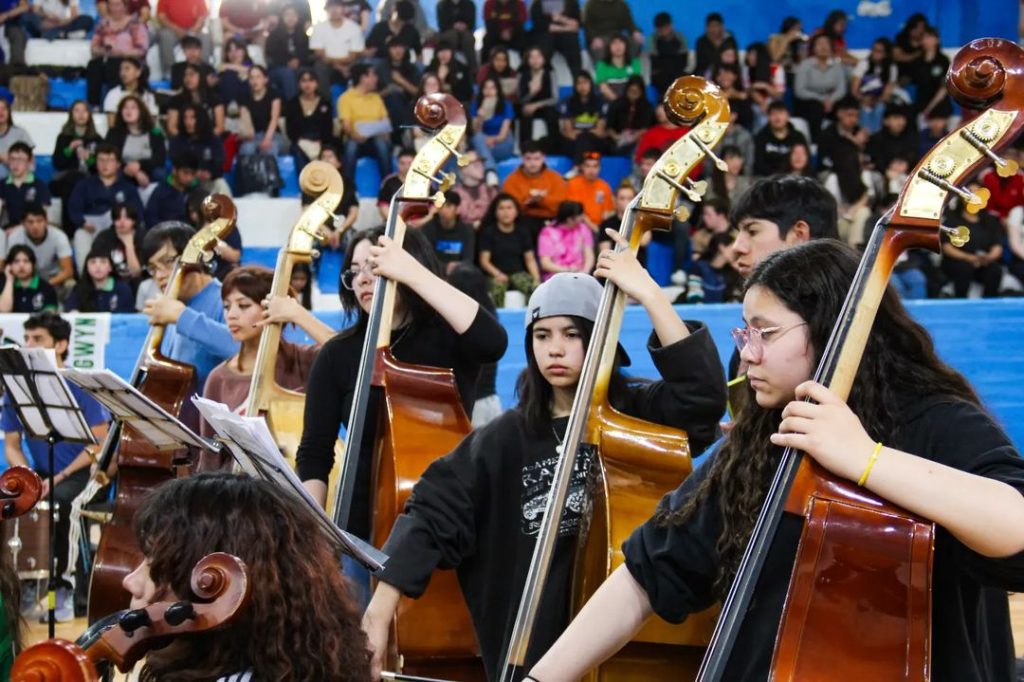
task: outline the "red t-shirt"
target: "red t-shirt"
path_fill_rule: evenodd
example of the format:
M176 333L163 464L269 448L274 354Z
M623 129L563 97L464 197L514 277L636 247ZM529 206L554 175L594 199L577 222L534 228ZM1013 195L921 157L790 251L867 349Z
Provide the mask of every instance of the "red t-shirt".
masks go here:
M1019 173L1008 178L1002 178L990 167L984 171L981 178L982 184L991 191L991 196L986 207L989 211L1005 219L1013 207L1024 205L1024 177Z
M229 20L233 25L243 29L251 29L257 26L263 17L267 16L267 9L265 0L223 0L220 7L220 16Z
M180 28L190 28L196 24L199 19L209 15L209 9L205 0L159 0L157 7L157 14L165 17L172 23Z

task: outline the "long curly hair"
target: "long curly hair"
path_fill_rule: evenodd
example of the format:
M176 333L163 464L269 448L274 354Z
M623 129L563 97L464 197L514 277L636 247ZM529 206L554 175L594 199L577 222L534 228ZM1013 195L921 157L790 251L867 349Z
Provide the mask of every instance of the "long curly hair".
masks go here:
M979 398L966 379L938 358L930 334L910 317L894 290L890 287L883 296L848 402L874 441L891 442L899 438L901 427L899 412L909 396L927 396L931 399L966 400L980 406ZM746 404L713 460L709 474L686 503L676 511L663 510L656 520L664 524L686 523L713 495L719 500L723 526L716 547L719 557L719 572L714 589L724 598L734 577L783 450L770 444L769 436L778 430L782 410L760 408L748 383ZM819 363L860 261L855 251L837 241L822 238L771 255L752 272L745 288L764 287L807 323L816 366Z
M21 614L22 596L20 579L15 569L11 553L5 550L0 553L0 594L3 600L3 611L2 615L6 628L10 635L13 645L13 652L16 656L24 648L25 621ZM4 523L13 523L13 521L7 521ZM4 652L0 652L1 658Z
M360 626L360 616L341 569L337 553L321 531L312 513L267 482L225 473L205 473L164 483L146 499L134 520L135 535L149 563L150 576L156 587L168 587L180 598L196 599L189 586L192 567L207 554L220 551L240 557L248 567L253 594L237 622L226 629L178 638L167 647L149 654L142 677L145 681L175 682L212 679L249 670L261 680L292 681L323 680L361 682L370 678L368 644Z

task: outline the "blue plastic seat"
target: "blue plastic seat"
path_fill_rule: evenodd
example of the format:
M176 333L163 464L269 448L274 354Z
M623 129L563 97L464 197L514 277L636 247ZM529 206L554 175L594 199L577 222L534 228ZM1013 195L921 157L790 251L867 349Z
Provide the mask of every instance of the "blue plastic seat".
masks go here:
M546 163L549 168L564 176L567 173L573 168L574 164L571 158L563 156L546 156Z
M622 181L626 177L632 172L632 161L629 157L613 156L606 156L601 159L601 168L600 177L606 181L614 191Z
M330 294L337 294L339 290L341 268L344 254L340 251L334 251L325 248L321 252L321 256L316 265L317 277L317 283L321 293Z
M54 170L52 156L48 155L35 155L35 169L34 173L37 179L47 184L53 178Z
M499 177L499 181L503 184L509 175L519 167L521 163L520 157L516 156L504 160L497 163L496 171Z
M294 157L290 155L277 156L277 162L283 185L278 196L284 198L295 198L301 196L301 192L298 182L298 174L296 170Z
M376 198L379 193L382 180L380 173L379 166L373 158L365 157L358 159L356 165L356 177L355 179L357 196L361 198Z
M67 80L59 78L50 79L50 90L47 103L49 108L64 111L68 110L76 100L87 100L87 85L85 79Z
M242 251L241 264L245 266L251 265L267 267L272 270L276 267L279 250L277 247L253 247L245 246Z

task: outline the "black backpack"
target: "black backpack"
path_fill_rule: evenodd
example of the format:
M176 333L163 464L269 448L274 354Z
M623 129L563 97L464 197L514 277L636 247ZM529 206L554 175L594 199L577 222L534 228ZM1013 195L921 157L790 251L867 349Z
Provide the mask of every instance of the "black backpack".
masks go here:
M236 164L235 193L239 196L256 192L277 196L278 192L284 185L275 157L267 154L253 154L255 155L241 156L237 157Z

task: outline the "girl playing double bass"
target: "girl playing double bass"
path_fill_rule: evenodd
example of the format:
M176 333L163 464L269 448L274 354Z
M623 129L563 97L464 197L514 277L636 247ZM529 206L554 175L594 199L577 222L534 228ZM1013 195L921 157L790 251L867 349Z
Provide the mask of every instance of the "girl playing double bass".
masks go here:
M401 595L421 596L435 567L455 569L472 618L488 675L493 679L508 638L531 559L558 457L603 289L593 276L562 272L538 287L530 298L526 318L526 367L518 381L519 405L466 437L453 452L434 462L420 479L383 549L390 557L363 621L375 654L374 667L379 671L388 639L390 624ZM644 305L655 329L647 347L663 379L652 383L628 379L616 369L609 389L612 404L629 415L687 430L693 449L698 452L715 438L718 420L726 404L723 371L707 328L698 323L683 323L664 294L630 252L607 252L599 259L596 274L611 281ZM580 456L559 532L560 536L533 640L536 654L553 641L569 619L567 598L575 541L587 504L586 482L594 459L592 451ZM620 347L619 362L629 361Z
M356 323L326 343L315 361L307 387L303 434L297 454L297 471L307 488L322 505L327 499L327 480L335 460L334 449L340 426L348 419L356 385L360 353L367 328L368 313L374 303L375 277L387 277L399 283L391 349L396 358L404 362L452 368L462 401L469 415L475 401L475 386L481 365L501 359L507 344L507 335L495 317L470 297L442 280L440 266L429 242L416 229L406 232L403 249L385 236L380 228L357 233L351 240L343 261L341 299L346 313L356 315ZM369 428L359 450L359 463L348 531L366 539L369 535L371 467L375 428ZM377 412L372 406L367 415L368 424L376 424Z
M784 447L797 447L834 474L858 483L876 495L937 524L932 591L932 678L935 682L1013 680L1013 651L1006 591L1024 588L1024 460L985 410L968 382L938 358L930 336L909 316L891 287L883 297L848 404L811 378L825 348L857 268L857 258L847 247L833 240L817 240L769 256L748 278L743 306L746 327L733 331L742 358L748 365L750 400L716 454L662 501L655 516L635 531L624 545L625 563L598 590L567 630L530 673L537 682L573 681L623 646L653 612L675 623L723 598L733 580ZM739 681L766 680L803 519L787 513L781 522L738 639L723 679Z

